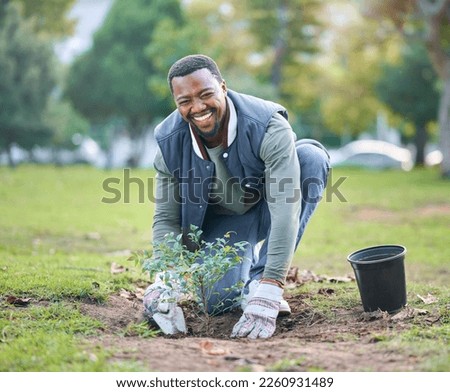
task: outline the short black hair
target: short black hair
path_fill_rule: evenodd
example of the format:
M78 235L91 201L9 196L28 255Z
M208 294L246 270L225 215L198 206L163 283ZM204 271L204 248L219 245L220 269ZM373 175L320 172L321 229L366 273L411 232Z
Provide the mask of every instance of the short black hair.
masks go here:
M167 80L171 91L173 94L172 81L173 77L180 77L188 75L196 71L204 68L208 69L211 73L219 82L223 82L223 78L217 65L214 60L209 57L205 55L199 54L189 55L182 58L175 62L171 67L169 71Z

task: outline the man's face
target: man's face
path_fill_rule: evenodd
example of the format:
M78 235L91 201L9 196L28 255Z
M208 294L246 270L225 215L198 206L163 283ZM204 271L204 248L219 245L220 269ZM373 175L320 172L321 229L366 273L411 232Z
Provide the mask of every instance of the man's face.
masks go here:
M214 137L218 132L222 123L226 110L226 93L227 89L224 81L220 82L214 77L208 69L204 68L185 76L172 78L172 84L173 96L178 109L183 119L190 123L197 132L202 136L206 138Z

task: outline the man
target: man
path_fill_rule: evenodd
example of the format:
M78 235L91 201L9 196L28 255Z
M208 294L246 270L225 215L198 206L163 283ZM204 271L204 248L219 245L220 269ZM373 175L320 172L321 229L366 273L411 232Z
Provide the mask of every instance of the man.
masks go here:
M330 160L324 148L317 142L310 140L295 141L295 136L287 119L287 111L281 105L229 90L215 62L205 55L191 55L178 60L169 70L168 81L177 109L156 128L155 135L159 148L155 159L157 200L153 226L153 241L160 242L168 232L182 233L185 244L189 247L188 235L191 225L201 228L205 241L213 241L228 232L235 232L232 241L248 241L248 260L228 273L214 289L217 293L208 305L213 309L227 295L226 290L240 280L245 283L241 301L243 315L233 329L232 337L268 338L275 332L277 316L290 314L289 304L283 299L283 287L293 254L301 238L310 217L317 205L326 184ZM164 288L160 281L147 288L144 300L146 314L160 325L164 333L174 333L185 330L184 321L180 319L180 309L164 300Z

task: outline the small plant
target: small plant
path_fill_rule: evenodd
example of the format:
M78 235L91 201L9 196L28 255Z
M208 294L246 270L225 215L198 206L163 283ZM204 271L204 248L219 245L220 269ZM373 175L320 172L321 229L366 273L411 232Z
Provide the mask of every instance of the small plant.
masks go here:
M195 244L197 250L193 251L188 250L186 246L182 244L182 235L167 234L160 243L154 244L153 251L145 251L135 252L131 258L142 267L143 271L148 272L152 281L157 277L171 290L177 291L185 298L194 301L198 308L198 315L204 322L205 328L208 334L210 330L210 317L219 313L225 308L229 308L239 297L232 298L232 293L243 288L243 282L239 282L226 290L229 295L222 298L212 309L208 309L208 304L212 296L219 294L214 289L215 284L221 280L227 272L239 265L243 260L243 254L248 243L243 241L230 245L228 239L232 236L231 232L226 233L223 238L218 238L213 242L206 242L201 239L202 231L195 226L190 226L191 231L188 235L190 241Z
M150 330L149 329L147 323L143 322L139 323L137 323L128 325L122 333L121 335L126 337L131 336L139 336L143 338L152 338L156 337L159 333L158 331Z

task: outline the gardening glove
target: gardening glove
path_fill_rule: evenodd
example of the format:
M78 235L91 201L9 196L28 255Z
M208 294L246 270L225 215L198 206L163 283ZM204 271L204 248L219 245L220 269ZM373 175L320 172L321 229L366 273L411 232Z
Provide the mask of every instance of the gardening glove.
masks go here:
M260 283L258 280L252 280L244 290L243 289L241 300L241 308L244 312L248 303L255 294L256 290ZM282 317L290 315L292 312L290 307L287 301L283 298L281 298L279 312L277 317Z
M280 303L282 299L283 289L275 285L263 282L258 285L253 296L249 301L245 308L244 313L234 327L232 332L231 337L248 337L249 339L268 338L272 336L276 327L276 319L279 311Z
M165 334L169 335L179 333L186 333L186 328L184 316L182 309L176 304L179 297L179 293L172 289L166 286L162 282L158 281L148 287L144 295L144 314L155 322L162 331Z

